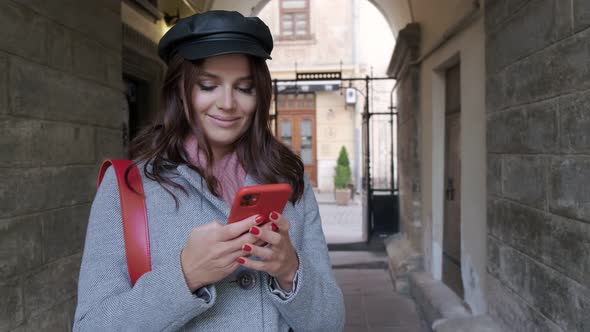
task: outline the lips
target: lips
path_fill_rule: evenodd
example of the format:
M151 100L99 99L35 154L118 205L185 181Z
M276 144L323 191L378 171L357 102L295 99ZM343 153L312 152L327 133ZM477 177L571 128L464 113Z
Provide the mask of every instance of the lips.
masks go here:
M237 117L230 117L214 115L207 115L211 122L220 127L226 128L232 126L241 118Z

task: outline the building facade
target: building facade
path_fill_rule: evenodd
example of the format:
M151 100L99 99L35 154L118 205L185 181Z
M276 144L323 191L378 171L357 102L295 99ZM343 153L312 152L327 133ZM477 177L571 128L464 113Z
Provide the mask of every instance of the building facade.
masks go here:
M590 40L590 2L583 0L371 0L388 21L396 41L388 72L397 79L398 141L401 230L388 247L397 288L414 296L430 323L440 319L489 317L505 331L590 331L590 145L588 44ZM78 271L90 205L95 191L95 180L99 162L106 157L125 157L125 143L152 117L158 102L156 91L164 69L155 52L155 43L177 16L213 9L235 9L246 15L257 15L273 2L267 0L97 1L32 1L12 0L0 2L0 142L2 147L0 185L0 331L36 330L59 331L70 330L75 306ZM354 119L340 98L315 96L318 175L329 168L334 146L347 145L354 151ZM311 11L309 25L298 25L294 14L290 27L292 34L315 34L324 27ZM324 156L319 138L331 132L317 129L328 124L337 124L335 140ZM344 59L342 71L353 73L352 60ZM432 289L445 296L444 301L432 301ZM285 73L295 73L293 61L286 62ZM329 108L344 117L329 119ZM344 35L338 43L350 44L350 36ZM336 6L323 15L344 10ZM435 304L444 302L448 311Z

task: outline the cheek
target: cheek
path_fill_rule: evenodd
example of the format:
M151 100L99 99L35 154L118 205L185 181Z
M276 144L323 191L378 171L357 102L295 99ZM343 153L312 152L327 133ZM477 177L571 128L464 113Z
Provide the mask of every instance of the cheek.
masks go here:
M214 99L210 96L206 94L195 94L192 101L193 101L193 106L194 110L198 113L200 113L210 107L211 104L213 103Z
M236 98L240 108L243 112L247 114L251 114L255 112L256 106L256 97L254 96L250 96L244 95L237 98Z

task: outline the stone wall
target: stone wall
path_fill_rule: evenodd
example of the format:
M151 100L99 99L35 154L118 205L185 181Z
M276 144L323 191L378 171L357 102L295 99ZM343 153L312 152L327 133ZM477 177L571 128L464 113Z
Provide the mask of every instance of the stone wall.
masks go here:
M419 114L420 106L420 97L419 93L420 87L420 68L410 63L418 58L420 41L420 27L417 23L413 23L400 30L392 59L388 69L388 75L394 77L399 81L396 93L397 103L398 121L397 149L398 153L397 159L399 170L400 214L400 232L404 233L414 249L418 252L423 252L421 209L420 160L419 128L420 118Z
M488 173L488 296L489 312L508 331L590 331L590 76L588 60L590 40L590 2L585 0L486 0L486 86Z
M104 156L122 157L123 89L121 79L121 32L120 1L73 1L12 0L0 2L0 166L0 308L0 331L65 331L71 329L76 300L78 272L90 205L94 195L98 165Z

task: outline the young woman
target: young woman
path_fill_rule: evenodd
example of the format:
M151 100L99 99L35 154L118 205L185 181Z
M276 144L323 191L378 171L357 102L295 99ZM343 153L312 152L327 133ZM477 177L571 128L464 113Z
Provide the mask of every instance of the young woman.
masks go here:
M159 121L132 142L131 153L140 170L145 195L152 269L131 285L126 263L118 186L114 171L108 170L92 204L79 280L78 304L73 329L79 331L298 331L341 331L344 324L344 308L342 294L333 277L316 201L310 183L303 173L303 165L299 158L272 136L269 124L269 112L271 100L271 79L265 59L269 58L273 45L269 28L257 18L244 17L237 12L211 11L180 20L160 41L159 53L168 66L162 93L163 104ZM254 216L232 224L226 224L233 198L240 186L283 182L292 185L293 193L282 214L274 212L267 216Z

